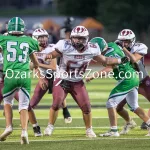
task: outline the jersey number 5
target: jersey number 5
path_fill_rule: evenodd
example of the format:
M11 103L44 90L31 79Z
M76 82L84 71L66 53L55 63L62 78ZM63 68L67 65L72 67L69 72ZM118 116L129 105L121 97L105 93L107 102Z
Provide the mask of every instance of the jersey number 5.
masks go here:
M27 56L29 49L29 45L28 43L24 43L24 42L19 44L16 42L8 41L7 44L7 52L8 50L7 59L8 61L13 62L17 60L20 62L25 63L27 58ZM17 50L21 50L22 54L17 54Z

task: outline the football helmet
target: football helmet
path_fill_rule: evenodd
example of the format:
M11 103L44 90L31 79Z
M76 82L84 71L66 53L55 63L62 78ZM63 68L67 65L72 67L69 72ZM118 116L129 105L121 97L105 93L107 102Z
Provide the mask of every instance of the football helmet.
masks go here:
M38 41L39 42L39 46L44 47L42 48L46 48L48 44L49 33L48 35L48 33L45 29L39 28L35 30L32 35L32 38Z
M7 28L9 34L24 34L25 28L25 24L23 20L19 17L14 17L10 19L8 23Z
M89 37L89 33L87 29L83 26L76 26L71 32L70 38L71 38L72 45L78 50L81 50L87 45Z
M128 47L129 46L131 49L135 43L136 38L134 32L132 30L128 29L123 29L118 35L118 40L123 41L129 41Z
M99 46L101 52L105 51L105 49L106 51L108 47L107 43L103 38L99 37L94 37L96 38L93 38L89 41L92 43L97 43Z

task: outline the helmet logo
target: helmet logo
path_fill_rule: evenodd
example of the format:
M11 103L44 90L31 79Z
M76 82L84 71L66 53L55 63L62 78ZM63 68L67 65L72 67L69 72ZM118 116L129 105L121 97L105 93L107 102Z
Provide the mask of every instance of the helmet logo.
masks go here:
M84 31L87 31L85 30L87 29L78 27L74 29L74 32L81 33Z
M123 36L127 36L128 35L133 33L130 31L123 30L122 33Z
M34 32L40 32L45 31L42 29L38 29ZM42 30L43 31L41 31L41 30Z

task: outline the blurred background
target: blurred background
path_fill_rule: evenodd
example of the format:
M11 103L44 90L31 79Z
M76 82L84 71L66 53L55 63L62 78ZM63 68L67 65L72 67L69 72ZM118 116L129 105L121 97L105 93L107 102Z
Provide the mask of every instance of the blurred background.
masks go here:
M60 38L65 38L66 34L70 32L73 27L77 25L82 25L89 29L90 34L90 38L97 36L101 36L105 38L107 42L115 41L119 32L124 28L128 28L132 30L136 35L136 39L144 43L150 48L150 10L149 12L150 5L150 1L144 0L125 0L127 1L121 0L88 0L5 0L0 2L0 32L3 33L6 31L6 25L8 20L12 17L16 16L20 17L25 21L26 27L26 34L31 35L34 29L39 27L43 27L49 32L50 36L50 43L56 43ZM146 63L149 63L150 58L150 54L148 54L145 59Z

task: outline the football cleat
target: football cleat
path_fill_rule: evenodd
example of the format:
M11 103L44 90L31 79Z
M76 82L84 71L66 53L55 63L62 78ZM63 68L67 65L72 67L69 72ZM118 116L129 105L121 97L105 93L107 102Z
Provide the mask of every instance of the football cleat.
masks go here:
M148 125L144 122L143 122L140 127L141 129L146 130L148 129Z
M110 130L110 131L107 132L103 134L99 134L99 136L104 137L117 137L121 135L119 134L117 130L116 132Z
M33 127L33 129L35 137L40 137L44 135L41 133L40 126L35 126L37 127Z
M8 135L9 136L13 131L13 130L12 126L10 126L6 128L4 132L0 135L0 141L5 141Z
M86 131L86 137L92 138L96 137L96 135L93 130L92 128L88 128Z
M23 130L22 129L21 140L21 144L29 144L28 135L27 131Z
M125 125L120 133L120 134L124 135L122 134L127 134L130 130L136 127L137 125L134 121L132 118L130 122L125 124Z
M51 136L53 132L54 128L54 126L52 125L48 125L44 131L44 135L47 136Z
M66 124L68 124L72 122L72 117L66 117L68 118L64 118Z

